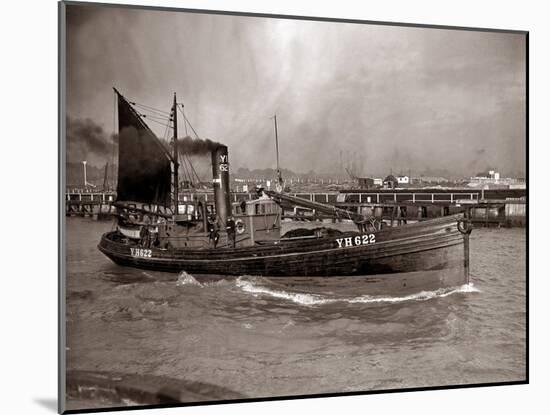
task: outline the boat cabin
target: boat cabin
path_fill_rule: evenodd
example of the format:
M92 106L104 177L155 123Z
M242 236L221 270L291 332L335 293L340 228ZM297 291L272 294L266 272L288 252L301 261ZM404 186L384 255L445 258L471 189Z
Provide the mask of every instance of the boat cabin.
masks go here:
M233 204L237 246L251 246L266 241L271 241L280 239L281 223L281 215L282 211L279 205L271 199L267 197L260 197L259 199Z
M179 203L178 214L174 216L174 221L167 221L158 225L158 247L163 248L210 248L214 246L218 248L239 247L252 246L266 242L279 240L281 235L281 209L278 204L268 197L261 198L245 202L235 203L231 206L232 213L224 224L216 214L212 205L207 205L202 201L187 201ZM152 235L149 239L153 241L157 241L157 235ZM213 238L217 238L215 244Z

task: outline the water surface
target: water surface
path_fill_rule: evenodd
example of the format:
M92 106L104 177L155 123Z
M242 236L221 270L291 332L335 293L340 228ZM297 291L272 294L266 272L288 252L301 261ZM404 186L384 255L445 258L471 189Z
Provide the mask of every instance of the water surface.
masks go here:
M244 276L210 281L184 273L174 274L141 270L116 266L95 248L102 233L110 229L113 224L85 218L67 218L67 369L72 372L85 371L150 376L150 382L173 384L174 380L200 385L201 394L181 395L188 400L250 398L524 380L526 375L526 241L524 229L474 229L471 238L471 285L449 290L421 293L405 297L372 297L360 292L345 298L299 292L261 278ZM69 396L68 407L72 409L108 405L106 401ZM137 402L120 400L128 405Z

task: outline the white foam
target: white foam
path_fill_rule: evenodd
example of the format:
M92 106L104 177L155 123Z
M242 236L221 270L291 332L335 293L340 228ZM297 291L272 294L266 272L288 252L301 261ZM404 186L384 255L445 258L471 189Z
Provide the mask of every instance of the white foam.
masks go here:
M190 285L202 287L202 284L198 281L190 274L184 271L182 271L178 276L178 278L176 284L177 286L181 286Z
M320 295L299 293L289 293L285 291L273 290L254 284L253 281L245 280L238 278L236 281L236 285L244 291L256 295L260 295L262 294L271 296L271 297L283 299L295 302L299 304L308 305L314 305L323 304L331 301L327 299L323 299Z
M457 287L443 288L433 291L424 291L404 296L390 297L392 296L371 296L367 295L345 300L351 303L395 303L407 301L423 301L439 297L440 298L448 296L453 294L460 293L479 292L479 290L470 283Z
M296 293L289 292L282 290L275 290L259 285L257 279L250 279L239 277L236 281L236 285L244 291L256 295L265 295L291 301L298 304L309 306L328 304L339 302L345 302L353 304L358 303L396 303L408 301L424 301L439 297L445 297L454 294L459 293L480 292L472 283L456 287L434 290L436 291L422 291L417 293L404 296L376 296L366 295L348 298L337 298L325 296L318 294Z

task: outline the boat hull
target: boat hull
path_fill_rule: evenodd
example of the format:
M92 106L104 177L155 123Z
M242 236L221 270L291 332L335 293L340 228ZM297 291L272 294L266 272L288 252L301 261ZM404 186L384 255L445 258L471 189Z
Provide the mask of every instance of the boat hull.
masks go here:
M458 225L459 218L451 216L396 228L390 228L369 234L351 233L336 237L324 237L305 240L281 242L244 248L192 249L145 249L116 240L116 231L104 234L98 247L106 256L119 265L169 272L186 272L194 275L207 274L212 275L259 276L297 278L322 277L335 280L339 277L359 276L373 288L377 286L384 291L394 291L400 288L428 289L461 285L468 282L469 234L461 232ZM397 277L396 274L411 274Z

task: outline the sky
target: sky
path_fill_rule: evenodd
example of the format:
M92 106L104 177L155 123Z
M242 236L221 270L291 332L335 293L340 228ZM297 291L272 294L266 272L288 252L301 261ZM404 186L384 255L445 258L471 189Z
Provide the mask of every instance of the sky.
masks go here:
M451 175L474 175L490 167L509 175L524 175L526 154L526 103L525 38L524 34L469 31L203 14L69 4L67 8L67 115L71 122L97 124L109 138L115 131L113 85L130 100L168 111L175 91L186 113L198 136L227 144L232 167L265 168L276 167L273 115L277 114L281 166L297 172L339 173L353 162L358 175L376 175L447 170ZM68 159L87 157L100 166L106 156L83 147ZM150 121L151 128L160 136L164 136L165 127ZM180 136L187 134L180 120Z

